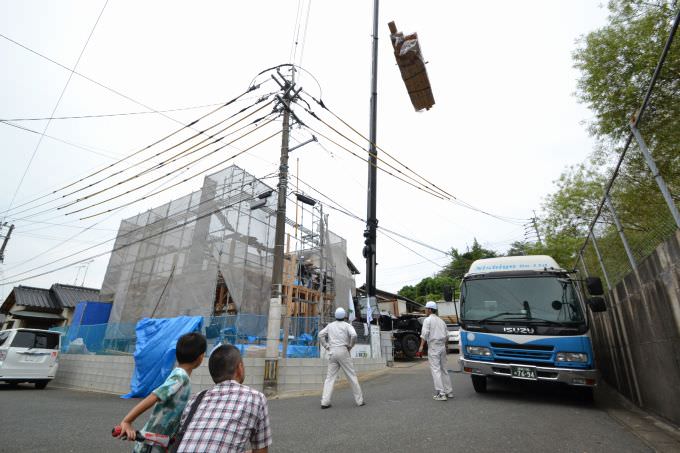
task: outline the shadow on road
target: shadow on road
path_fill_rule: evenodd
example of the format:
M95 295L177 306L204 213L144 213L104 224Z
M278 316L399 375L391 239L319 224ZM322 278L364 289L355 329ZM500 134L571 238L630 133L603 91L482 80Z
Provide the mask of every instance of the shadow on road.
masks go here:
M44 391L47 389L40 390L36 389L34 384L30 383L23 383L19 384L0 384L0 391L24 391L28 390L39 391Z
M477 394L477 397L483 397L513 401L520 403L557 404L575 406L596 409L598 400L596 395L595 402L587 392L585 388L574 387L558 383L547 383L526 381L505 379L500 379L488 378L487 394Z

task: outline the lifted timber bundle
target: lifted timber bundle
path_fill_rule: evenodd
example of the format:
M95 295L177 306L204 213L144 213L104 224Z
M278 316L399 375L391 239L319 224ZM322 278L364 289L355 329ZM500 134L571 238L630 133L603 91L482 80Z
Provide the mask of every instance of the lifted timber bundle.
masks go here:
M404 36L403 32L398 32L394 21L388 24L391 33L390 37L393 46L396 59L398 65L408 93L415 110L419 111L424 109L429 110L435 103L429 79L420 47L417 34L415 33Z

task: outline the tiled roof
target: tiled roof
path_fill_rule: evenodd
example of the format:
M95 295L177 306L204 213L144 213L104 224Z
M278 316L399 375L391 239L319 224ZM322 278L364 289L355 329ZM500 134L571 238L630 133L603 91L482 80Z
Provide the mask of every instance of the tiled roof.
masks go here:
M100 290L91 288L61 284L53 284L51 288L52 295L56 298L61 307L68 308L72 308L82 301L98 301Z
M57 301L53 297L48 289L37 288L26 286L18 286L13 289L14 301L14 305L39 308L52 309L60 309ZM13 295L11 293L8 299Z
M99 290L97 289L60 284L55 284L49 289L45 289L26 286L19 286L15 287L0 307L0 312L7 313L12 307L19 306L36 308L54 311L75 307L78 302L85 301L99 301Z

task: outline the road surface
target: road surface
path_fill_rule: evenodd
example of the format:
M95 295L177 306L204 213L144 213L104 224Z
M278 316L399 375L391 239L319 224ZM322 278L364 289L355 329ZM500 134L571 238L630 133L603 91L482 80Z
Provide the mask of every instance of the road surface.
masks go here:
M488 394L480 395L474 392L468 376L452 373L455 399L445 402L432 401L432 381L425 361L415 364L403 363L384 374L362 383L367 405L359 408L354 406L350 390L344 387L336 389L331 409L321 410L318 395L270 400L270 411L274 437L272 452L382 452L443 451L490 452L646 452L652 451L625 427L609 416L604 403L597 398L595 404L581 402L576 395L564 388L516 383L490 382ZM34 390L31 386L23 385L16 389L0 385L0 452L75 452L96 451L100 453L130 451L130 445L110 438L110 430L135 402L110 395L66 390L49 387L45 390Z

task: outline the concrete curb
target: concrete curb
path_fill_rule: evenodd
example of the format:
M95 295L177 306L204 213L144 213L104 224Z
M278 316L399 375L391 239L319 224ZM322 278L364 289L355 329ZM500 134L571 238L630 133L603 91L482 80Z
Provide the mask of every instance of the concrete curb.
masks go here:
M637 406L604 382L601 382L598 388L598 395L604 398L609 404L604 408L611 417L622 425L656 452L668 453L680 451L680 428L645 411Z

